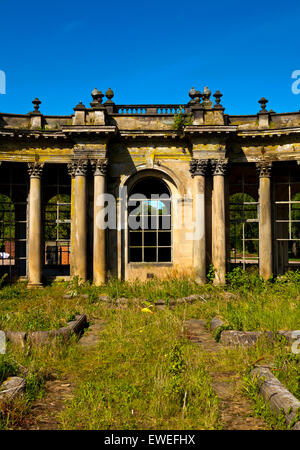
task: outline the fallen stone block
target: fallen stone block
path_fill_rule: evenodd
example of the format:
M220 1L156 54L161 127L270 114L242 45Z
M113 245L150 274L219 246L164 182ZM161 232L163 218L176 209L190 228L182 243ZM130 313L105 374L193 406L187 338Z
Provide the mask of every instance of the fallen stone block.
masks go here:
M295 340L300 339L300 330L294 330L292 331L278 331L278 334L286 338L287 341L292 344Z
M221 332L220 342L225 345L233 345L248 346L255 345L257 341L263 337L266 337L271 340L274 336L272 332L262 332L258 331L254 332L249 331L247 332L232 330L225 330Z
M260 391L264 399L270 406L273 411L278 415L282 410L284 411L287 424L290 425L295 419L297 412L300 411L300 401L293 396L272 373L268 368L262 367L257 367L251 371L252 378L257 378L259 383ZM298 421L290 428L293 430L300 430L300 421Z
M10 377L5 382L4 381L0 387L0 401L11 400L13 399L25 390L26 384L26 383L25 379L18 377Z
M75 320L76 321L69 322L67 328L71 330L71 332L77 334L77 335L81 333L85 327L86 328L88 325L87 318L85 314L80 314L82 315L76 315Z
M109 296L105 295L101 295L98 297L99 301L100 301L108 303L112 303L113 301Z
M20 345L23 347L25 346L26 340L26 333L17 331L16 332L12 331L5 331L6 340L11 342L15 345Z
M225 324L222 320L217 317L215 317L211 320L210 327L212 331L213 331L220 327L225 326Z

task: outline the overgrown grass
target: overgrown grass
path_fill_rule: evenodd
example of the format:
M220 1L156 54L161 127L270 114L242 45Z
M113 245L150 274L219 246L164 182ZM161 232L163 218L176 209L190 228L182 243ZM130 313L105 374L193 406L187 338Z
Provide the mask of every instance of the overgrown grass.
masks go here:
M173 279L160 281L153 279L146 282L137 281L133 282L122 282L116 279L111 280L105 285L98 287L92 286L89 282L81 285L77 279L70 282L55 283L41 290L27 290L26 285L22 284L4 287L0 291L0 329L21 330L27 331L38 330L45 330L62 326L76 314L81 313L93 314L98 308L98 295L107 295L114 299L121 297L144 299L151 303L161 299L166 301L195 294L199 294L204 298L188 310L189 317L199 317L210 319L216 315L221 316L232 329L243 330L267 330L276 331L280 329L299 329L300 317L300 272L291 272L275 280L267 282L262 281L257 273L247 273L238 268L227 275L228 281L227 285L218 287L211 284L200 286L190 279ZM63 296L69 293L71 297L67 299ZM79 296L84 293L86 297Z
M229 328L243 330L261 330L298 329L300 321L300 274L296 272L269 282L262 281L256 273L247 274L237 269L228 275L227 286L200 286L190 279L150 280L146 282L123 282L111 279L106 285L95 287L88 283L81 284L78 279L68 282L55 283L42 289L30 290L22 283L0 288L0 329L30 331L57 328L64 325L77 314L86 314L91 322L95 317L104 319L105 327L97 347L87 352L76 344L76 338L68 345L57 342L46 347L18 349L8 345L8 354L0 357L0 381L11 375L25 375L27 379L27 390L25 396L2 412L0 423L1 428L16 428L20 427L34 400L43 395L45 382L50 378L70 377L76 387L75 394L60 417L61 429L216 429L221 427L218 400L213 391L208 368L213 367L217 370L231 371L243 380L255 360L263 357L264 363L274 364L275 373L288 388L299 398L299 358L288 356L291 350L282 342L268 343L263 341L252 349L225 349L215 355L207 354L198 346L192 344L181 337L183 321L190 318L205 319L209 320L216 315L222 318ZM193 304L183 304L163 310L152 307L153 314L142 312L135 299L144 299L146 305L152 304L159 299L167 300L186 297L192 294L198 294L202 297ZM248 384L248 394L270 428L281 428L281 421L273 421L257 402L255 387ZM100 301L98 295L107 295L114 299L125 297L133 300L125 311Z
M217 429L219 425L218 400L212 389L209 376L202 362L201 349L180 336L182 332L182 321L169 310L147 315L133 307L124 311L116 310L108 310L106 317L107 323L96 350L81 362L84 372L78 370L78 386L74 396L61 416L61 425L64 429Z

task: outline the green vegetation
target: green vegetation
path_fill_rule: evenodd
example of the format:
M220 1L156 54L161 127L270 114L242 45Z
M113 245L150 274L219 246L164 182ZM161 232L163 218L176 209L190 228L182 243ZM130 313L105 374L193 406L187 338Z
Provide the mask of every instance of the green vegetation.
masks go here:
M258 207L253 198L249 194L243 193L237 193L230 196L230 227L231 249L235 249L236 255L242 255L243 249L248 257L251 255L258 256L258 247L259 243L258 238Z
M13 203L9 197L3 194L0 194L0 250L1 252L5 250L5 244L6 242L15 238L15 208Z
M51 198L47 204L45 208L45 223L44 227L45 239L46 241L59 239L61 240L65 239L69 239L70 235L70 223L66 222L70 220L70 202L71 204L70 196L66 194L58 194Z
M162 311L158 314L145 314L131 306L127 311L115 310L107 310L105 315L106 325L97 348L92 355L83 355L77 375L77 388L74 397L60 416L62 429L193 429L197 428L214 429L219 427L218 400L212 389L209 377L202 362L201 350L185 339L180 339L182 322L169 310Z
M182 107L180 107L178 112L174 114L174 120L172 125L172 129L177 130L182 130L185 126L194 124L193 123L193 115L191 114L188 115L184 113L184 111Z
M292 272L268 282L263 281L256 272L245 272L238 268L227 274L227 286L199 286L191 280L177 278L158 282L155 278L145 282L124 282L114 279L102 286L95 287L76 278L69 282L58 282L37 290L27 290L25 283L5 286L0 289L0 329L21 330L46 330L64 325L77 314L85 313L89 320L102 319L105 325L95 346L88 350L78 345L75 338L68 344L58 341L41 348L17 348L8 343L7 355L0 355L0 382L12 375L26 376L27 382L26 392L23 397L2 409L0 416L0 428L22 428L33 402L44 395L46 381L50 379L67 379L74 387L73 395L59 416L59 426L63 429L222 429L219 399L213 389L212 372L231 373L236 380L240 395L243 391L253 403L253 413L263 418L270 429L285 428L282 418L274 418L258 394L257 385L249 378L249 372L257 360L272 367L275 375L299 398L299 356L291 354L290 345L278 338L271 343L263 339L253 348L222 348L218 353L211 353L184 338L183 321L191 318L211 320L216 315L225 320L225 327L243 330L299 329L300 311L300 272ZM164 299L168 305L171 299L186 297L198 293L199 299L194 304L182 303L162 310L154 306L155 300ZM126 308L100 301L98 295L107 295L114 299L125 297L131 300Z

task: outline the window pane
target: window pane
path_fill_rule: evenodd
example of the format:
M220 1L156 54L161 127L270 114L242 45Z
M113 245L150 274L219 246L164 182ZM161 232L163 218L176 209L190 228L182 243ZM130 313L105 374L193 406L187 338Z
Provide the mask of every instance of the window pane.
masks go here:
M171 216L161 216L163 217L159 217L159 229L166 230L170 230L171 228Z
M300 239L300 223L298 222L293 222L291 227L292 231L292 239Z
M129 234L129 245L132 246L142 246L142 232L140 231L132 232L132 230Z
M144 248L144 261L147 262L156 262L156 248Z
M142 260L142 249L140 248L130 248L129 251L129 261L132 262L141 262Z
M161 246L170 246L171 244L171 232L158 232L158 245Z
M147 246L155 246L157 245L157 241L156 232L149 231L145 231L144 234L144 245Z
M247 222L249 223L245 223L245 238L248 239L258 239L259 237L259 225L257 222L251 223Z
M129 229L136 230L142 229L142 220L141 216L131 215L128 218L128 225Z
M171 262L171 248L159 248L158 251L158 261L161 262Z

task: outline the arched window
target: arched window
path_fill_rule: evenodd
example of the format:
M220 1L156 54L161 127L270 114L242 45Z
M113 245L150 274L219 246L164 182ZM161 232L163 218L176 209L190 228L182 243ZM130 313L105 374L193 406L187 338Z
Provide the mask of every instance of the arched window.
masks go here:
M57 194L48 201L44 208L44 229L45 251L45 264L53 266L64 265L62 266L69 265L70 261L70 232L71 220L70 216L71 206L71 200L69 195L65 194Z
M148 176L140 180L134 185L129 194L128 203L128 240L129 244L128 261L133 262L147 263L172 262L172 242L171 219L171 198L169 189L165 182L158 178Z

